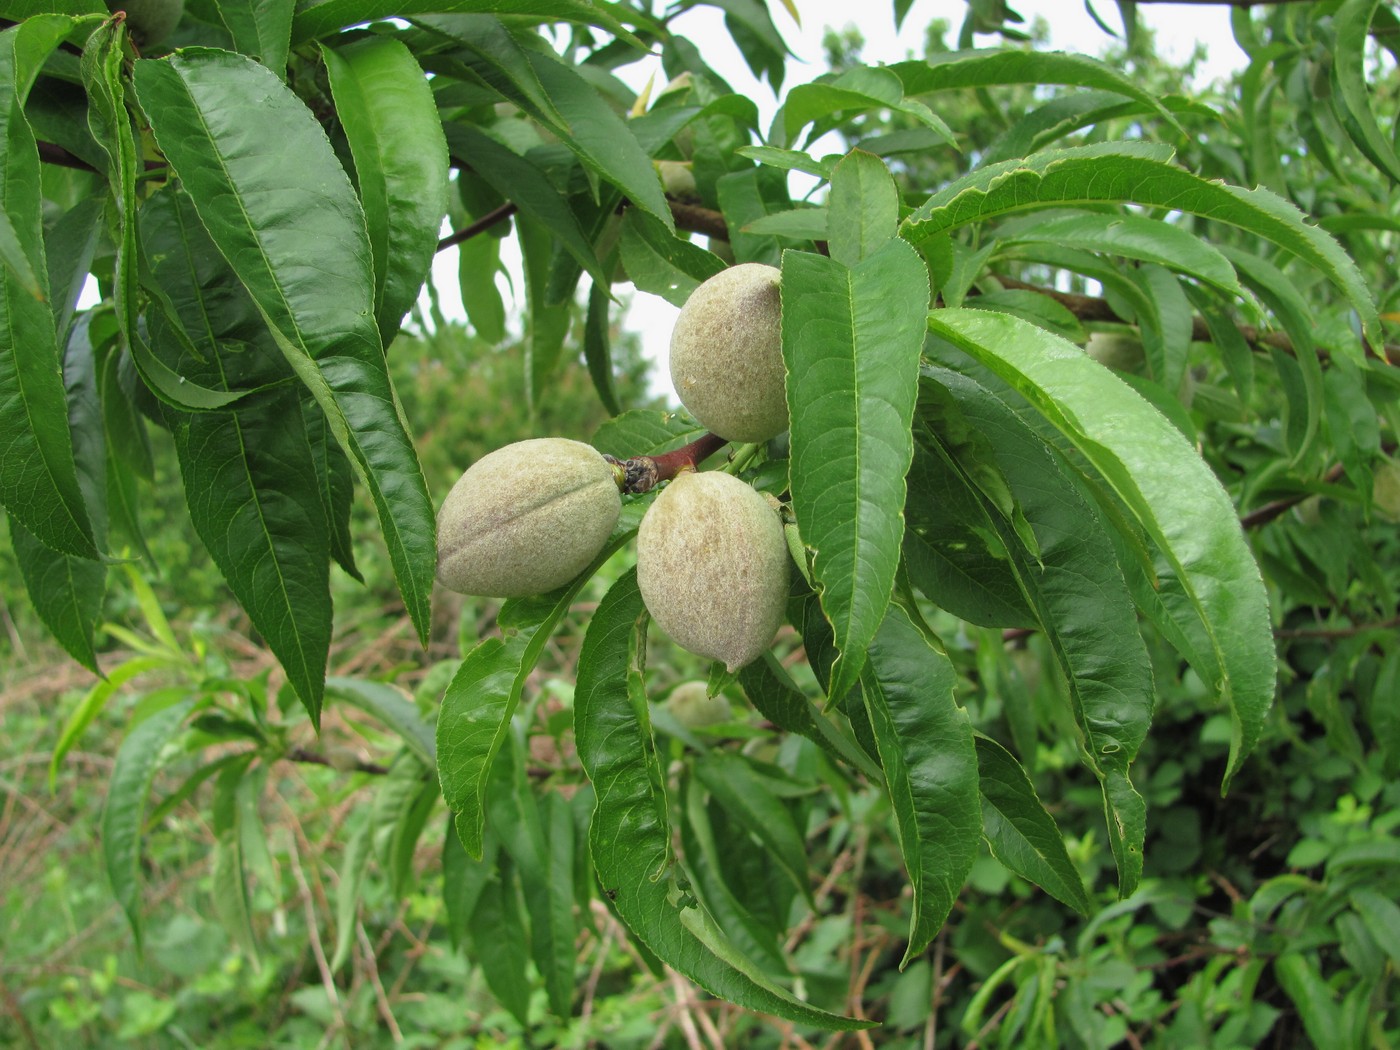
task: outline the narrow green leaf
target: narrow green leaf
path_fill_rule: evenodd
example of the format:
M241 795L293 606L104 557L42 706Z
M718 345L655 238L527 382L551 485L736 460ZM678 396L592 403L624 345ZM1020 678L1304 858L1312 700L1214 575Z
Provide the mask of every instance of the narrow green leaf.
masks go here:
M423 719L413 701L401 690L387 683L341 677L331 677L326 680L326 690L337 699L372 715L400 737L417 758L429 769L436 768L434 728Z
M46 242L50 296L59 345L65 345L73 323L77 302L84 288L102 230L103 203L98 197L85 199L64 213L47 233Z
M777 979L788 977L792 971L779 946L784 930L766 923L738 898L735 887L745 887L744 872L736 871L735 855L740 852L735 837L721 836L727 825L721 824L717 831L711 818L711 810L719 804L710 798L696 779L685 780L685 819L680 826L681 846L693 889L738 950L761 966L765 973Z
M590 289L584 333L584 356L591 380L603 406L613 416L621 415L622 410L615 388L612 359L609 308L612 297L607 284L599 284L595 282Z
M404 900L413 889L417 874L414 860L417 843L439 797L439 793L430 769L407 750L396 757L387 776L381 778L372 807L372 837L381 868L387 877L394 900Z
M812 891L805 845L791 813L754 772L744 758L716 750L697 760L694 765L695 776L720 803L737 824L764 843L773 859L793 881L798 890L810 900Z
M1074 53L1035 51L1019 48L954 51L932 56L926 60L895 63L889 68L901 79L905 94L915 96L940 91L1018 84L1075 86L1110 91L1136 100L1151 108L1180 132L1181 126L1157 96L1123 73L1092 57Z
M906 474L914 451L910 430L917 393L917 371L929 298L927 271L916 253L896 239L852 269L822 256L788 251L782 258L782 331L790 417L792 502L804 543L815 551L814 573L820 587L822 608L834 627L840 656L833 669L830 696L842 697L857 681L866 646L883 620L899 559Z
M1137 117L1157 111L1158 106L1164 106L1175 114L1188 114L1215 123L1221 123L1221 115L1206 104L1178 96L1169 96L1147 102L1127 99L1115 92L1088 90L1060 95L1021 117L991 143L981 158L981 164L988 165L1037 152L1074 133L1107 121Z
M892 604L869 648L869 661L861 678L862 690L893 806L900 849L914 892L907 947L900 965L902 969L927 948L950 913L975 858L983 824L978 799L977 755L970 720L953 696L957 675L946 655L932 648L901 607Z
M506 638L486 638L469 652L445 692L436 726L437 768L444 798L469 856L481 858L485 820L485 788L492 764L509 730L524 684L554 629L592 573L634 534L641 515L635 511L624 514L613 536L593 564L574 581L550 595L504 606L500 615L502 630L507 630L512 606L526 604L538 614L516 624Z
M1092 212L1068 214L1034 219L997 238L1000 244L1034 243L1041 242L1155 263L1206 283L1231 296L1238 297L1243 295L1233 266L1224 255L1198 235L1166 221L1139 216Z
M765 165L787 171L796 170L812 175L825 181L830 181L833 165L825 159L818 159L803 151L784 149L772 146L745 146L735 150L737 154L754 160Z
M254 300L288 361L325 411L336 437L357 465L372 495L401 593L421 639L427 639L430 597L436 560L435 517L414 449L394 397L373 316L374 276L362 209L321 128L299 99L268 70L243 56L207 49L187 49L160 61L138 61L133 78L159 145L189 193L207 230ZM283 135L276 156L268 154L258 129L275 120ZM279 161L288 154L299 158L293 172Z
M295 3L285 0L214 0L218 15L232 38L235 50L258 60L280 78L285 75Z
M296 389L289 388L243 402L238 410L184 413L168 408L165 415L175 444L193 525L242 606L282 664L314 723L318 723L333 614L329 589L329 519L321 498L321 485ZM286 365L264 334L255 342L246 336L263 334L259 315L207 238L188 196L166 189L151 197L141 211L141 239L154 279L162 285L171 314L151 318L147 326L153 349L169 344L181 373L210 389L275 382L286 373ZM179 340L168 335L175 324L183 330ZM211 292L229 282L235 289ZM191 352L177 349L188 342Z
M473 125L453 124L449 130L449 139L455 153L472 163L475 172L505 198L516 204L520 211L551 231L557 241L600 286L607 287L609 280L568 199L561 194L544 170L531 159L520 155L486 132Z
M56 783L58 768L64 758L106 706L111 697L129 681L139 675L170 668L170 661L157 656L137 656L126 660L110 670L104 678L93 685L69 715L62 728L52 754L49 769L49 782L51 791Z
M292 45L296 45L360 23L389 18L405 18L422 13L446 13L463 12L526 16L541 22L561 21L597 26L644 50L644 45L620 23L607 6L587 0L321 0L298 8L293 24ZM635 12L627 11L629 17L635 16Z
M1400 182L1400 161L1393 144L1379 125L1367 91L1366 50L1370 27L1380 0L1347 0L1333 17L1335 40L1331 53L1332 105L1357 148L1394 182Z
M821 241L827 239L829 232L829 209L825 206L800 206L789 210L775 211L761 216L742 226L743 232L753 235L773 236L798 241Z
M1232 737L1225 787L1257 740L1274 693L1275 661L1267 595L1230 498L1209 468L1175 428L1128 387L1076 347L1016 318L972 310L944 309L929 314L930 328L998 374L1077 447L1140 521L1161 552L1161 598L1184 631L1201 640L1203 652L1196 652L1197 670L1231 711Z
M754 77L760 79L766 77L775 93L780 89L791 52L773 22L767 5L760 0L703 0L707 5L719 8L725 12L725 28L739 49Z
M99 673L93 638L102 614L107 571L105 563L55 551L39 542L13 514L9 515L14 552L30 599L43 622L68 653L94 673ZM107 547L106 444L89 313L75 326L64 353L63 377L79 485L90 513L95 537L100 547Z
M332 972L338 972L348 958L355 939L355 927L358 921L359 902L372 853L371 840L372 822L366 813L345 838L345 846L340 865L336 890L336 940L329 966ZM454 837L449 825L448 836ZM444 876L446 879L446 861L444 861Z
M496 282L497 274L501 272L500 241L492 236L477 236L458 245L458 287L467 317L476 333L490 344L499 345L507 339L505 301Z
M123 740L117 754L108 787L102 822L103 847L106 871L114 894L126 915L139 950L142 940L140 852L146 801L164 747L175 734L195 704L195 699L188 699L156 712L132 729Z
M573 916L572 852L573 840L572 814L565 814L567 825L567 857L555 857L551 832L547 832L540 801L526 773L524 749L517 738L501 749L493 766L487 804L489 826L499 839L519 875L523 903L529 919L531 956L544 982L551 1011L564 1018L570 1015L573 1000L576 926ZM567 877L558 879L561 869Z
M38 16L0 33L0 207L16 237L16 244L41 292L37 297L18 279L10 266L0 267L0 444L5 450L5 469L0 472L0 502L39 542L59 552L90 560L98 557L98 547L79 482L67 412L54 316L48 304L47 270L42 233L42 191L37 145L22 108L38 66L74 25L71 19L55 16Z
M325 414L313 398L306 396L301 399L301 411L318 479L318 492L327 518L332 556L345 572L358 582L365 582L356 564L350 528L354 496L354 467L335 438Z
M1000 291L980 293L977 297L977 308L1009 313L1031 322L1067 340L1080 344L1087 340L1088 334L1073 313L1047 294L1029 289L1007 289ZM951 302L945 295L946 305L964 305Z
M725 263L715 254L673 234L649 216L635 209L628 209L623 220L620 245L621 260L628 276L639 290L660 296L675 306L682 307L699 284L725 269Z
M454 948L461 948L468 936L468 923L487 881L495 870L496 846L489 836L482 860L473 860L468 856L454 827L449 820L446 827L442 856L443 889L442 894L446 912L449 937Z
M352 153L374 261L376 318L382 345L388 346L415 302L431 267L447 206L449 184L448 153L441 122L429 83L415 57L400 40L371 36L335 49L321 48L340 121Z
M243 810L237 803L237 795L252 758L251 753L243 760L229 764L219 771L215 784L215 799L213 805L213 828L215 836L211 874L211 893L213 910L230 939L251 961L255 970L259 967L256 937L253 931L241 828Z
M525 401L530 412L536 412L541 398L549 388L550 377L562 358L563 348L572 320L572 288L568 289L563 299L553 299L551 280L561 255L554 231L525 215L516 215L515 228L524 264L526 292L525 349Z
M502 853L492 877L483 884L476 905L467 923L472 946L471 956L481 967L488 986L497 999L524 1028L529 1026L529 1002L532 986L527 974L529 938L522 913L515 865Z
M567 130L567 123L544 88L530 63L526 50L500 19L488 14L459 13L440 15L421 15L412 19L414 23L449 38L466 49L467 54L459 53L457 57L487 84L553 130Z
M650 771L655 753L644 704L636 705L627 679L636 672L644 607L631 570L613 586L591 619L580 654L575 702L575 731L579 757L597 796L588 839L599 884L631 931L666 963L713 994L745 1007L825 1029L848 1030L871 1024L817 1010L769 982L756 968L740 969L744 962L717 934L699 908L682 901L670 869L671 837L665 800Z
M329 588L329 537L324 509L319 499L314 466L297 399L291 392L258 407L248 406L238 412L166 413L178 456L192 523L249 618L274 652L315 725L319 724L332 624L332 605Z
M900 201L899 191L885 163L873 154L853 149L832 170L828 206L827 237L831 258L852 268L871 255L896 235Z
M72 658L94 673L100 673L93 639L101 614L106 585L106 567L102 562L61 553L39 542L13 513L8 513L10 535L14 555L31 602L44 625Z
M1300 463L1312 451L1319 436L1324 396L1323 373L1314 338L1315 310L1289 277L1269 261L1255 254L1233 247L1225 247L1225 251L1250 289L1267 305L1289 336L1293 344L1293 362L1277 362L1288 403L1286 432L1294 463ZM1357 360L1347 355L1348 366L1359 367ZM1275 356L1282 352L1273 348Z
M81 69L89 100L87 120L92 139L103 155L105 171L117 218L117 247L114 284L117 322L139 375L150 391L175 408L200 411L224 407L239 399L244 392L215 389L192 381L150 349L140 314L140 258L138 249L136 211L136 145L126 101L126 69L131 56L124 23L110 23L92 35L84 52ZM147 312L147 319L161 314L165 290L155 286L156 308ZM177 328L171 336L184 334Z
M1340 1045L1336 1039L1341 1030L1341 1014L1333 992L1312 959L1300 951L1289 951L1277 956L1272 967L1280 985L1292 1001L1314 1047L1328 1047Z
M748 170L724 174L715 181L716 192L736 258L740 262L761 262L776 266L780 264L783 245L776 236L747 233L744 227L772 211L787 206L772 203L765 192L765 182L760 169L752 168Z
M1239 227L1303 259L1323 273L1346 295L1360 316L1365 336L1376 346L1383 342L1376 308L1367 283L1354 262L1328 233L1308 223L1294 206L1266 189L1249 190L1201 178L1169 162L1171 149L1150 144L1114 142L1052 151L983 168L945 186L906 220L901 233L917 247L938 234L963 225L1021 211L1062 204L1092 202L1131 203L1179 210ZM1348 345L1341 349L1360 360L1362 347Z
M1362 918L1378 945L1389 957L1395 967L1400 968L1400 909L1393 900L1368 887L1359 887L1351 891L1350 898L1353 907Z
M765 653L763 657L747 665L738 672L739 683L756 710L780 729L806 737L820 746L834 758L860 769L874 780L881 775L878 767L851 741L837 730L834 726L799 689L772 653Z
M8 279L13 280L19 288L37 300L44 301L47 293L38 278L29 259L20 243L19 236L6 213L0 211L0 260L7 272Z
M281 391L243 401L238 410L183 413L167 408L166 418L176 449L192 523L241 605L278 658L315 725L319 720L333 614L329 586L329 524L317 469L296 389L286 386ZM209 242L188 196L167 188L151 197L141 211L141 243L175 317L152 318L147 327L153 348L189 341L194 351L176 358L180 371L211 390L272 381L287 372L285 364L265 337L256 343L239 339L262 329L257 311L241 290L210 291L237 280ZM183 329L184 340L167 339L172 322Z
M1128 269L1127 279L1138 289L1145 308L1138 312L1139 329L1152 378L1170 393L1180 390L1184 377L1193 329L1193 318L1190 303L1177 277L1167 269L1153 263Z
M541 949L536 952L536 965L544 975L551 1008L558 1017L565 1018L571 1016L575 984L577 921L575 917L574 871L576 867L576 829L571 805L557 792L549 792L540 799L546 839L547 871L543 872L546 901L543 911L544 921L536 920L536 924L549 931L549 936L541 939Z
M936 134L951 147L956 145L955 137L946 123L921 102L907 97L907 91L899 76L886 67L856 67L843 73L796 86L789 91L781 111L785 135L790 142L802 128L811 123L818 124L810 138L816 138L821 131L829 130L829 118L836 113L890 109L906 114Z
M532 50L528 56L538 78L566 122L567 133L563 138L564 144L574 151L588 168L617 187L633 203L657 219L669 230L674 230L674 221L655 167L633 132L590 83L570 66L552 54Z
M919 411L928 424L936 427L945 455L917 441L909 475L903 550L910 581L932 601L962 619L986 627L1022 627L1034 625L1036 617L1026 605L1006 544L988 523L983 500L1001 508L1009 515L1016 513L1014 499L987 440L966 422L955 404L927 398ZM1003 500L992 499L993 491L1005 495Z
M697 439L707 431L684 412L668 412L649 409L633 409L600 425L591 438L591 442L598 451L622 460L643 455L653 455L677 449Z
M1087 918L1090 911L1090 902L1080 874L1069 857L1062 835L1054 819L1045 809L1025 771L1010 752L989 738L977 735L976 742L984 833L993 855L1010 870L1027 879Z
M534 634L546 632L540 629L505 640L487 637L469 652L445 693L437 725L438 770L445 802L453 813L458 832L469 855L479 860L482 856L485 809L485 783L491 763L504 740L526 672L523 664Z

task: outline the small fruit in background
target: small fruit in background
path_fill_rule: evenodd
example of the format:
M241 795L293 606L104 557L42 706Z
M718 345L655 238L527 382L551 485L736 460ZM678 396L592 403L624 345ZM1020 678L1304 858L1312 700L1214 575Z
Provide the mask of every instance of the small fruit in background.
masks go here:
M770 646L783 620L789 581L789 559L779 513L769 500L742 481L722 472L685 473L673 479L644 515L637 539L637 581L647 609L661 630L680 646L695 654L722 661L731 672L751 662Z
M613 466L588 444L561 438L538 438L510 444L481 458L462 475L446 497L438 516L438 578L446 587L464 594L503 598L530 596L553 590L579 575L600 552L616 524L622 506Z
M665 193L672 196L684 198L697 196L697 186L691 162L671 160L656 160L654 164L659 176Z
M710 431L732 442L764 442L788 429L788 417L781 343L780 271L774 267L752 262L730 267L702 283L690 296L675 322L670 345L670 374L678 397L695 418Z
M1145 355L1142 343L1132 326L1123 326L1113 330L1100 330L1092 332L1085 346L1086 353L1101 364L1118 371L1141 373L1145 364Z
M676 686L666 699L664 706L682 727L688 729L698 729L727 722L732 719L732 711L728 700L722 695L709 695L707 682L696 680L682 683Z
M1400 464L1393 460L1387 459L1375 469L1373 476L1372 504L1373 512L1383 520L1392 523L1400 523Z

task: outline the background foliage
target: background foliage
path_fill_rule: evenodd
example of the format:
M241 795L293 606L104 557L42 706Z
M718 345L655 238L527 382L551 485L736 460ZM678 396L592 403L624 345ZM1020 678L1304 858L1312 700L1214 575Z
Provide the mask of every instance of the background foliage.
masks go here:
M7 646L0 768L0 1035L18 1046L523 1045L1392 1046L1400 925L1396 398L1396 12L1377 0L1280 4L1233 17L1249 66L1231 86L1203 88L1157 60L1129 2L1118 5L1124 44L1104 61L1045 52L1003 4L970 2L964 26L930 25L924 59L871 69L852 35L830 39L831 76L782 92L785 45L763 5L724 3L733 39L785 103L768 128L650 4L191 3L167 39L137 41L95 3L1 3L0 424ZM675 302L731 259L782 265L792 435L721 465L789 499L807 559L771 657L713 685L731 705L726 719L690 728L661 699L711 670L643 626L625 544L649 497L630 498L610 557L561 593L507 604L432 594L432 503L467 462L515 438L558 433L624 458L678 446L698 430L647 401L644 369L608 295L622 281ZM471 331L413 306L449 215ZM637 96L610 72L639 58L638 42L659 49L670 82ZM494 279L513 246L524 260L519 332ZM40 622L80 665L56 664ZM89 271L102 302L75 308Z

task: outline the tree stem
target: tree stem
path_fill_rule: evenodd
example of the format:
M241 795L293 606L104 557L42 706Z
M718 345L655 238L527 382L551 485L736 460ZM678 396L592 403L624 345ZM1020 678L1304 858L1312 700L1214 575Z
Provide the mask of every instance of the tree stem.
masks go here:
M612 462L619 463L624 469L625 478L622 490L627 493L644 493L663 481L670 480L685 469L692 469L726 444L726 440L714 434L706 433L694 441L673 451L655 456L640 456L620 461L609 457Z

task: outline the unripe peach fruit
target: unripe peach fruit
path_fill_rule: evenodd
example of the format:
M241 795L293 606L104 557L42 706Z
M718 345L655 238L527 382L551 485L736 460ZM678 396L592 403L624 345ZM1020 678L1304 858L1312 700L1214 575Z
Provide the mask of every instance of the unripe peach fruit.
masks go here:
M746 263L728 268L705 281L693 292L681 310L673 330L670 346L670 372L678 398L705 428L732 442L761 442L776 436L788 428L784 366L781 348L779 269L762 264Z
M438 579L448 588L466 594L505 598L540 594L561 586L583 571L603 548L620 514L620 495L612 466L592 446L559 437L519 441L482 457L463 474L446 497L438 516Z
M788 553L779 514L769 501L744 482L728 474L686 472L673 479L644 515L637 538L637 580L645 605L658 626L676 643L692 653L721 661L731 673L755 659L770 646L783 620L789 581Z
M674 688L665 701L665 707L683 728L696 729L727 722L733 717L729 702L723 695L709 695L707 682L697 680L681 683Z

